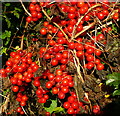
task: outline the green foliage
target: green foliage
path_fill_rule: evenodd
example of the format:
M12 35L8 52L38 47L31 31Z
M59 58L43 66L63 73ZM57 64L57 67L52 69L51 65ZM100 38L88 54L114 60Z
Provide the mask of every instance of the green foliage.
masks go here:
M4 17L8 27L9 29L11 25L11 23L9 19L6 15L3 15L3 19Z
M64 108L60 107L57 107L57 99L53 100L49 100L51 101L51 103L49 107L44 107L44 109L48 112L52 113L55 112L55 113L64 112L65 114L65 112Z
M120 83L120 73L114 72L111 74L107 75L108 80L106 81L106 85L108 85L113 86L115 90L114 89L113 96L118 95L120 95L120 87L119 89Z
M113 23L112 26L112 30L116 32L118 31L116 24Z
M10 38L11 36L11 31L5 30L5 32L3 32L2 37L2 39Z
M23 6L22 8L20 1L19 3L3 2L2 5L2 22L3 26L1 34L2 33L1 35L0 33L0 38L2 38L2 42L3 40L2 45L4 46L0 47L0 55L5 54L6 56L8 51L12 51L11 46L14 48L16 45L14 44L18 44L19 40L16 38L15 37L16 33L18 36L22 36L21 35L20 31L22 31L22 28L20 27L24 27L24 23L21 23L21 20L23 20L23 17L22 19L24 12ZM15 45L12 45L13 44Z
M19 19L20 15L19 12L21 12L21 9L15 7L15 9L11 12L15 15L13 16L17 16L15 17Z
M9 91L10 93L10 89L7 89L3 91L3 95L6 95Z

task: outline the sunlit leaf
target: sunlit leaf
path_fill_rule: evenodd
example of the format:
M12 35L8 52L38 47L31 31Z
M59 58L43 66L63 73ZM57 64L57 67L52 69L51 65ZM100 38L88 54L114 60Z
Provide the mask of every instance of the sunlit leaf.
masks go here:
M120 95L120 90L116 90L113 92L113 96L118 95Z
M57 100L51 100L52 103L51 103L49 108L45 107L44 107L46 111L52 113L57 106Z

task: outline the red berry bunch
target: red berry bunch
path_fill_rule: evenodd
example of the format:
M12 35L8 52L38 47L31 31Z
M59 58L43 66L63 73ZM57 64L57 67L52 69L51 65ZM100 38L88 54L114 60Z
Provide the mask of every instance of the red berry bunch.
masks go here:
M43 16L41 12L41 8L40 5L35 2L31 2L33 3L30 3L29 8L31 16L28 16L26 19L26 20L29 24L31 21L37 21L43 17L41 16Z
M33 78L34 78L34 73L38 70L39 66L36 63L32 61L32 53L30 52L28 53L24 50L19 50L16 52L12 52L10 53L10 57L7 62L6 60L6 66L8 66L4 69L1 69L0 72L1 73L3 77L8 76L9 76L10 81L12 85L11 90L16 93L17 93L16 98L16 99L20 104L20 106L25 106L28 99L28 96L25 94L21 94L24 92L25 92L28 86L28 83L31 83ZM18 107L17 110L20 114L24 114L23 109L22 111L21 107Z
M20 106L15 110L20 114L24 114L23 107L24 105L25 107L29 98L29 94L27 94L27 90L30 86L34 87L34 94L37 98L37 103L47 103L51 97L49 94L56 97L60 101L61 105L65 109L67 113L73 115L80 114L81 109L86 110L86 104L81 101L78 101L78 97L75 91L75 85L79 83L75 82L75 75L82 77L77 79L83 84L80 85L85 85L85 78L88 73L94 70L104 70L104 66L102 58L104 49L105 48L101 47L106 45L107 41L105 34L112 30L111 26L104 27L109 19L115 22L119 20L120 14L119 16L120 11L119 7L112 8L112 3L108 2L108 0L102 0L102 2L94 2L94 0L90 2L85 2L84 0L78 1L73 0L71 1L61 2L61 0L56 0L51 2L48 0L44 2L37 2L36 0L32 0L29 4L28 10L27 14L29 15L26 19L27 24L31 23L37 33L34 35L30 30L28 35L31 39L32 36L32 42L28 41L29 45L34 48L36 54L41 66L45 65L45 69L42 70L41 73L37 73L39 67L33 59L33 54L24 50L19 50L15 52L10 52L10 58L6 61L6 65L5 69L1 69L0 73L3 78L8 76L12 85L11 89L16 96L16 101L18 101ZM95 114L99 114L100 110L100 106L92 104L92 112ZM82 96L87 103L89 100L87 96ZM72 68L76 71L72 71L68 69ZM46 111L46 115L50 115L50 113ZM111 12L113 8L116 12ZM86 91L82 89L85 95ZM40 23L40 28L39 26L37 23ZM96 29L98 32L95 33ZM100 28L98 27L100 24ZM83 80L81 79L83 76Z

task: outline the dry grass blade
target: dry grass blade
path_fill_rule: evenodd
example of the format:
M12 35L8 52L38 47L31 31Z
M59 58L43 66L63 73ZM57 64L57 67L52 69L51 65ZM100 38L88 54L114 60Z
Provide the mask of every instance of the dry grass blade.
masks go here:
M30 16L32 15L28 12L23 3L22 0L18 0L20 1L23 8L28 15Z
M71 40L77 37L76 36L75 34L74 36L75 32L75 31L81 20L83 19L85 15L89 13L92 9L96 7L101 6L101 4L97 4L93 6L88 9L88 10L84 15L84 16L81 16L78 20L78 21L74 27L72 34L72 39ZM89 29L89 28L88 27L88 29ZM82 31L82 33L83 33L83 32Z
M0 114L1 114L6 111L7 107L8 107L8 103L11 101L9 100L10 94L8 94L4 103L0 108Z
M95 22L92 23L87 26L85 26L83 30L76 34L74 38L76 38L81 34L83 33L90 28L95 25Z

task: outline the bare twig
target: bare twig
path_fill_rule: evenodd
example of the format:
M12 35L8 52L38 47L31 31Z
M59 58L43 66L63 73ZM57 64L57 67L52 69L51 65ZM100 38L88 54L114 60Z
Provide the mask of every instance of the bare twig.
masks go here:
M28 12L23 3L22 0L18 0L20 1L23 8L28 15L30 16L32 15Z
M22 51L23 48L23 43L25 34L24 36L24 34L28 25L28 22L26 22L25 28L23 32L23 34L21 38L21 46L20 47Z
M57 23L53 22L53 24L57 26L64 35L67 40L68 40L68 36L66 34L63 30ZM52 17L51 19L43 8L42 7L42 11L47 18L51 21L52 19Z
M74 35L75 34L75 31L81 20L84 18L84 16L89 13L94 8L102 5L101 4L97 4L89 8L88 11L84 15L79 18L77 23L76 24L73 29L72 36L71 40L79 36L78 35L80 35L81 33L79 34ZM83 33L83 32L82 33Z

